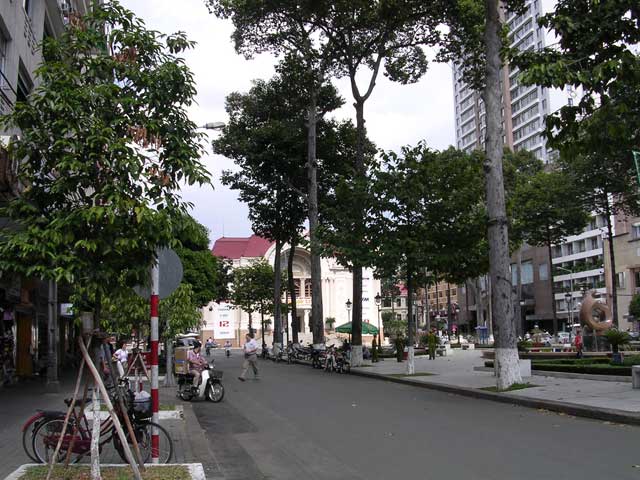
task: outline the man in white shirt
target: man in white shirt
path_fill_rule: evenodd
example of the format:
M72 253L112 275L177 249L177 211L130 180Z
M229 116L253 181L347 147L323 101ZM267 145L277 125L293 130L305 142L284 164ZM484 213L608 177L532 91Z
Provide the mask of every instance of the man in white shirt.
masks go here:
M117 362L116 364L120 378L124 377L126 369L127 371L128 353L126 348L124 345L124 341L120 340L117 345L118 347L113 356L113 360Z
M248 333L246 336L246 341L244 347L244 353L245 359L243 363L243 369L241 375L237 378L241 381L245 382L245 377L250 365L252 369L255 377L258 380L257 355L257 344L252 333Z

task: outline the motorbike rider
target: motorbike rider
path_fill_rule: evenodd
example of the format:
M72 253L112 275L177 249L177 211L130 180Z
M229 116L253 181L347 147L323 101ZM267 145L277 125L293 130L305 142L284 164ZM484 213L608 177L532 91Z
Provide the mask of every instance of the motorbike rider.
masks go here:
M197 389L199 385L202 371L204 370L207 365L207 360L200 354L201 348L201 344L197 339L193 343L193 349L188 351L187 357L189 372L193 377L193 383L192 385L194 389Z
M212 347L213 349L213 340L210 336L205 343L206 354L207 356L210 355L210 351Z
M228 358L230 356L230 352L232 345L230 341L230 340L226 339L225 344L224 343L225 353Z

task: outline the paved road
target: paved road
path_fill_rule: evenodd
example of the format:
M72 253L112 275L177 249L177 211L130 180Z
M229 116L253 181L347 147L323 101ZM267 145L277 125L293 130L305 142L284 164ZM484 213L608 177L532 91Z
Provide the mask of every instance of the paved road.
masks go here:
M217 366L225 371L226 398L221 404L193 403L196 415L206 432L214 456L226 479L386 479L415 474L421 478L520 479L640 479L640 428L610 424L459 396L360 377L323 373L306 366L279 364L261 361L261 380L237 381L241 360L238 354L227 360L216 352Z

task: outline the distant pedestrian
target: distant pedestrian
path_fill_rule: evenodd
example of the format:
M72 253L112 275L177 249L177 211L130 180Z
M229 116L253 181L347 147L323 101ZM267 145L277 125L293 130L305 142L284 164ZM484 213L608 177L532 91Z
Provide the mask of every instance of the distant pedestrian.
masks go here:
M576 330L576 335L574 340L574 344L576 349L576 357L578 358L582 358L583 356L583 338L580 330Z
M123 340L119 340L117 344L117 349L113 355L113 360L116 361L116 366L120 377L124 377L125 373L127 370L128 357L128 353Z
M431 360L435 360L436 351L437 343L437 337L433 331L431 331L427 336L427 343L429 354L429 359Z
M244 353L245 359L243 363L243 369L241 375L237 378L244 382L245 380L245 376L250 366L253 370L254 376L257 380L259 378L258 374L257 361L257 350L258 348L253 333L246 333L246 341L244 347Z

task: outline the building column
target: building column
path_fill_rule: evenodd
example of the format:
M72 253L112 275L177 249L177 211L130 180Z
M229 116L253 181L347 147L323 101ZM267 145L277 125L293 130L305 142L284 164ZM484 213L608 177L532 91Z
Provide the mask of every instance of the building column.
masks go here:
M310 311L309 309L305 309L303 310L304 314L302 332L300 333L306 333L308 330L309 315Z

